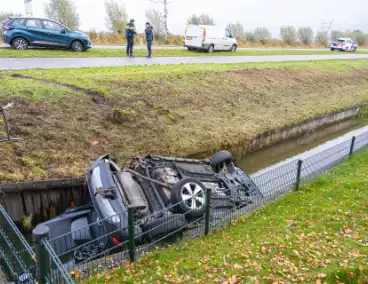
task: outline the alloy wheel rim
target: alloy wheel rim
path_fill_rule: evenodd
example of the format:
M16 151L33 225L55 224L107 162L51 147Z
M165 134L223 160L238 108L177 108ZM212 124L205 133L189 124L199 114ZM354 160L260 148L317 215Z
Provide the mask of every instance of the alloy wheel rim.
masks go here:
M75 47L77 51L81 51L82 49L82 44L79 42L77 42L75 46Z
M186 205L186 206L192 210L198 210L202 208L204 206L205 202L205 196L204 191L202 187L196 183L190 182L191 183L186 183L182 188L181 193L182 199Z
M15 42L15 46L17 50L24 50L26 47L26 43L22 40L16 40Z

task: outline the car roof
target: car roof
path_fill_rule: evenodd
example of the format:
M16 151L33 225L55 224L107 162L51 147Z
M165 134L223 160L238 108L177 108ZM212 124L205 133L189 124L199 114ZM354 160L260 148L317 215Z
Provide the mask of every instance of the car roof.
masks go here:
M351 38L349 37L344 38L346 37L341 37L336 39L337 40L351 40Z
M39 17L27 16L20 16L16 17L12 16L8 18L11 19L30 19L43 20L47 20L55 22L57 22L51 19Z

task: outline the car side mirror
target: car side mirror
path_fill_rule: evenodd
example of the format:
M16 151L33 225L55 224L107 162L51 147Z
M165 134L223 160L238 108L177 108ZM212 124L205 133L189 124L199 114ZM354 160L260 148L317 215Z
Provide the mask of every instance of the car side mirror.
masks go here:
M65 34L66 33L66 29L62 29L61 32L61 34Z

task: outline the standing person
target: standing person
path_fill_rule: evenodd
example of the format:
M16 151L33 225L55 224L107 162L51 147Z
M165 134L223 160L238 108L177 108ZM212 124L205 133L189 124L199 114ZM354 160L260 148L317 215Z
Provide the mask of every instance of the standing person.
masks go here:
M146 36L147 50L148 48L148 54L147 58L151 58L152 56L152 43L154 38L153 33L153 28L148 21L146 24L145 34Z
M135 25L135 20L133 19L132 18L128 24L127 23L126 33L127 45L127 49L126 51L128 56L133 58L134 57L133 54L134 38L137 33L136 34Z

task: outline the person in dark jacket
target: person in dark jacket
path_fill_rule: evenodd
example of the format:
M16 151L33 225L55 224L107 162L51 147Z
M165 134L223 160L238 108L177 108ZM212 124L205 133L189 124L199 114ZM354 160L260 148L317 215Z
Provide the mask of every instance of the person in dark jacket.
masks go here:
M135 35L137 34L135 28L134 19L131 19L129 23L127 25L126 30L127 48L126 53L127 51L127 56L132 57L133 57L133 53L134 39Z
M152 43L154 38L153 31L153 27L147 21L146 26L145 32L146 38L147 47L148 51L148 55L147 58L151 58L152 56Z

